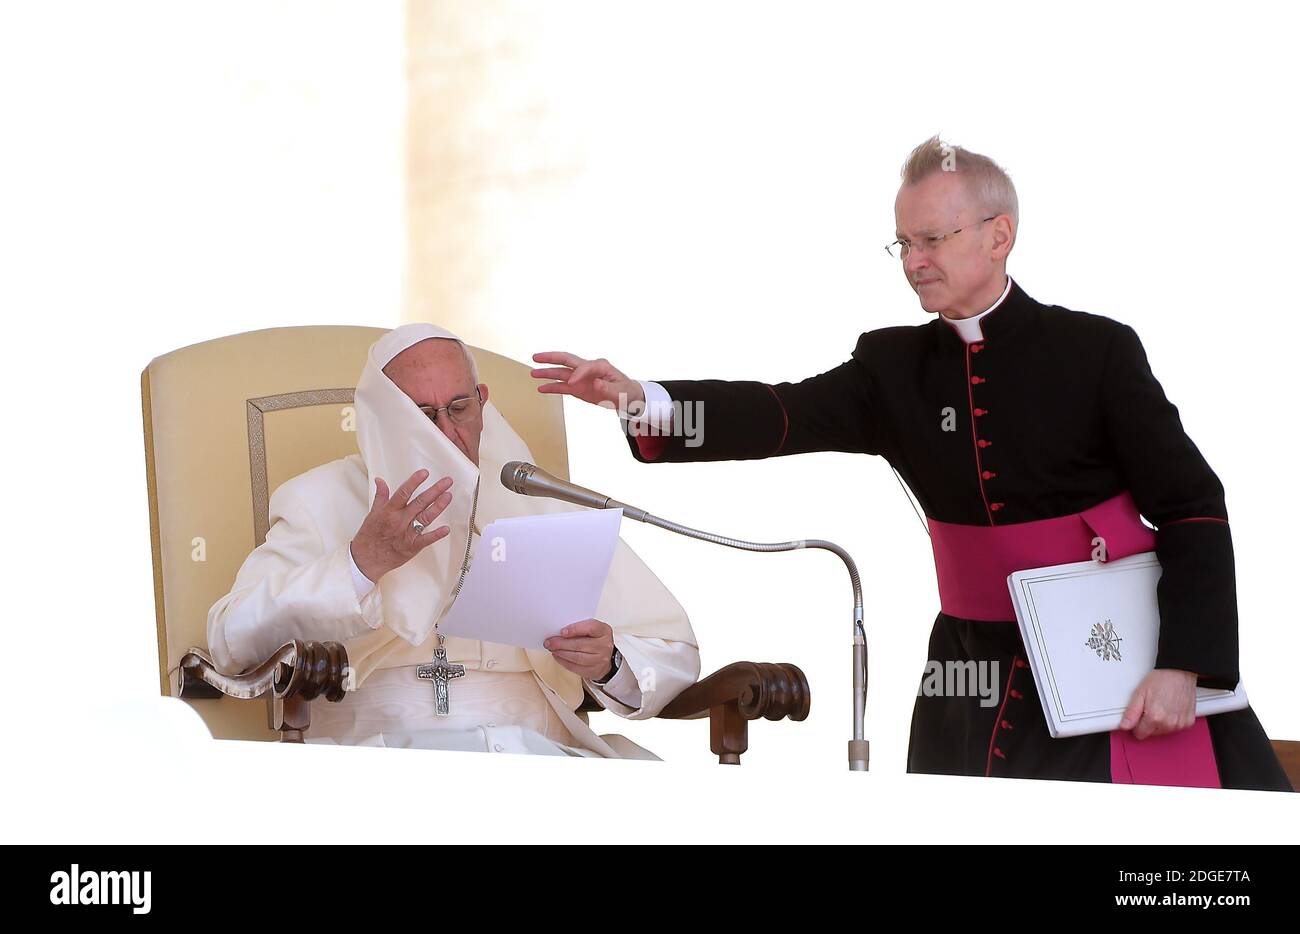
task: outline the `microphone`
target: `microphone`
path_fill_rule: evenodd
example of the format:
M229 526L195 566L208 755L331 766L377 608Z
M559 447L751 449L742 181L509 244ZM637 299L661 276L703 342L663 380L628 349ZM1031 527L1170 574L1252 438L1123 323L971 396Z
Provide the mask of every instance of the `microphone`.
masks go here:
M867 649L863 619L863 602L860 578L855 561L843 548L829 541L810 539L773 543L754 543L698 530L655 516L599 493L558 478L533 464L522 461L510 461L503 466L500 477L503 486L517 494L552 498L576 505L599 509L620 508L627 517L689 537L742 550L761 552L791 551L813 548L831 551L843 561L849 573L854 595L853 644L853 737L848 744L849 769L855 771L867 771L869 758L869 743L864 736L865 703L867 687Z
M558 478L533 464L521 461L511 461L504 465L501 472L501 484L513 492L530 496L548 497L573 504L597 509L622 508L626 516L645 522L645 512L583 487Z

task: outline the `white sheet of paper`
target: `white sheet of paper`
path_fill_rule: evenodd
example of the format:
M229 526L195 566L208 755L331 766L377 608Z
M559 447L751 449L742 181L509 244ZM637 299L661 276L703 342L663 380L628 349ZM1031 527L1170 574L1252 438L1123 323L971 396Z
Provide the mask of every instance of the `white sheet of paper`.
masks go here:
M566 625L595 616L618 539L623 510L616 508L501 519L485 527L460 593L438 628L443 634L542 650L542 640L557 634Z

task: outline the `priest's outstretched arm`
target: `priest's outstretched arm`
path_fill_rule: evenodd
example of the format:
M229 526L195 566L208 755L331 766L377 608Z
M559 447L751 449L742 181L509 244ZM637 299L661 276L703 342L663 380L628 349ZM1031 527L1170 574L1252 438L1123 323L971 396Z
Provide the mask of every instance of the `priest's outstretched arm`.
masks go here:
M553 365L531 370L535 378L555 381L539 385L538 392L567 394L620 412L633 456L644 462L683 462L754 459L820 451L880 454L885 433L877 421L875 368L870 363L871 342L862 334L849 360L832 369L801 381L770 384L756 381L682 380L642 383L630 379L605 360L587 360L565 352L535 353L534 361Z

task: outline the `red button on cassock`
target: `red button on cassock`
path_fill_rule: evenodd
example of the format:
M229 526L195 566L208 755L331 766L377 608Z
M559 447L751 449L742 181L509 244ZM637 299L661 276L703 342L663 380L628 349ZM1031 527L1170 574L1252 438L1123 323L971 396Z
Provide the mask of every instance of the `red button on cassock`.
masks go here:
M994 502L989 505L989 508L993 511L997 511L1001 509L1005 504L1001 502Z
M1000 748L995 747L994 751L994 755L998 756L1000 758L1007 758L1003 752Z
M974 344L970 346L971 353L976 353L980 352L983 348L983 344Z
M1017 699L1023 699L1023 693L1015 689L1012 689L1009 693L1012 698Z
M1013 725L1005 719L1001 721L1001 726L1003 729L1010 730L1014 729Z
M996 472L988 470L984 470L981 475L983 479L987 480L993 478L997 476Z
M986 381L984 378L977 376L971 376L971 383L977 385L982 383Z
M988 413L988 410L981 408L974 409L974 414L976 417L980 417Z
M979 439L977 443L979 447L984 448L990 446L993 442L983 439Z

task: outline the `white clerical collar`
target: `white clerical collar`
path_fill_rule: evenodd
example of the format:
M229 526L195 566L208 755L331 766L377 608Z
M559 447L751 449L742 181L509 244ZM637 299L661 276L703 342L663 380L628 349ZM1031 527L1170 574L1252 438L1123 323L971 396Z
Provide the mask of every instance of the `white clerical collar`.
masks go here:
M1008 276L1006 286L1002 294L989 308L977 315L962 319L956 319L943 315L944 321L953 327L966 343L978 342L983 340L983 333L979 320L998 307L1005 299L1009 293L1012 283L1011 277Z

